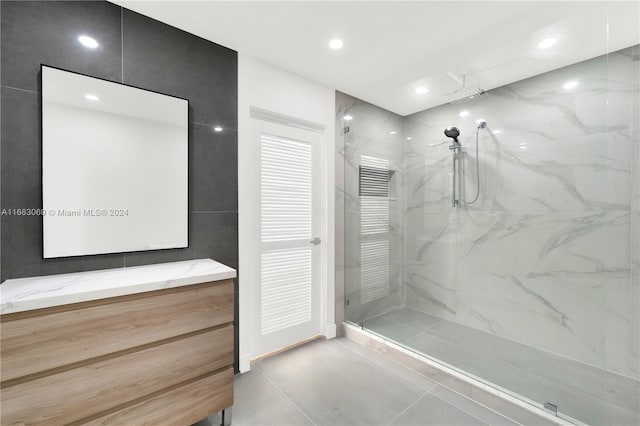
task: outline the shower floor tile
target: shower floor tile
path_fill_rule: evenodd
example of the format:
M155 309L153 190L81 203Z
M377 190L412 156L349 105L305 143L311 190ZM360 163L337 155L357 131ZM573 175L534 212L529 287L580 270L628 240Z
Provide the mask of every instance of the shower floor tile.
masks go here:
M483 355L495 358L510 365L546 378L583 391L596 397L616 404L631 411L640 412L640 382L627 377L597 368L521 344L448 321L444 320L428 331L432 335L451 342Z
M395 309L385 314L381 318L388 319L411 327L420 331L431 328L437 324L443 321L442 319L410 308L405 308L401 309Z
M559 411L586 423L596 425L640 425L640 382L629 378L584 364L442 319L432 317L427 319L421 332L401 339L385 334L379 329L371 328L370 330L411 349L429 356L540 403L548 401L558 405ZM431 316L408 308L400 308L374 318L377 323L387 320L394 321L404 317L410 318L409 323L413 327L417 326L416 319ZM363 322L366 330L371 320Z
M379 334L400 342L405 340L420 333L423 329L419 328L415 328L392 319L385 316L380 317L376 317L366 321L363 323L364 327Z

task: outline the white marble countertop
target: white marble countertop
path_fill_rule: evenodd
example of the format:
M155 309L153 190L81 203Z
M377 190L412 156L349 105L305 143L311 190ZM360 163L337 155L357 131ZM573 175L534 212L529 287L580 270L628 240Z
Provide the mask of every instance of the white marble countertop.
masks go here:
M0 314L7 314L106 298L190 285L199 283L232 278L236 278L236 270L209 259L194 260L141 266L73 273L7 280L0 285Z

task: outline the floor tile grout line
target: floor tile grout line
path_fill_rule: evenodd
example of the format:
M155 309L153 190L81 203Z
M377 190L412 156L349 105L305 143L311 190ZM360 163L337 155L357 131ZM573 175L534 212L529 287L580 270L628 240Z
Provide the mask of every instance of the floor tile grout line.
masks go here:
M440 384L438 386L442 387L455 393L474 403L491 412L517 425L523 426L522 424L484 405L472 399L467 397L444 385ZM475 415L447 400L443 398L438 395L433 393L434 388L430 392L433 396L448 404L461 411L475 418L485 424L490 425L490 423L487 423Z
M423 399L428 395L430 391L427 391L422 394L412 403L401 412L393 418L387 423L386 424L387 426L392 425L394 421L395 421L404 414L411 408Z
M287 400L291 402L298 411L303 414L303 416L309 420L313 425L318 426L318 424L296 403L273 381L269 378L265 372L258 366L256 366L256 370L273 386L274 386L279 393Z
M386 357L389 361L396 365L405 369L409 373L415 374L428 381L432 382L432 386L425 391L430 392L440 384L432 380L426 376L412 369L393 359L381 354L381 355ZM336 340L336 343L357 355L373 363L379 367L383 367L383 366L350 348ZM411 384L407 379L399 375L398 373L391 371L391 373L406 382ZM422 388L422 386L416 385ZM388 372L390 370L385 370Z
M489 426L490 426L490 424L470 413L461 407L459 407L435 394L431 393L431 397L432 396L438 399L444 403L464 413L477 420L484 425Z
M476 400L455 390L444 384L439 383L439 386L444 388L466 399L487 409L496 414L509 420L518 425L523 426L523 424L507 416L492 408L487 406Z

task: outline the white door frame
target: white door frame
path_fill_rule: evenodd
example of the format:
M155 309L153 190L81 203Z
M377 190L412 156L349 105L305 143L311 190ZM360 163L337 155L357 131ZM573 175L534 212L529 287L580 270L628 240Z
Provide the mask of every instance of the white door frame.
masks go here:
M239 371L245 372L250 370L250 360L260 355L255 353L251 343L251 328L257 324L255 314L251 308L252 289L259 285L260 249L256 241L260 236L260 121L266 121L305 129L320 133L321 157L321 206L320 210L321 232L320 287L320 331L328 339L336 337L335 310L335 231L334 227L335 207L334 167L335 159L333 139L335 135L327 133L325 125L251 106L248 111L239 111L240 129L244 129L248 134L239 134L238 143L239 263Z

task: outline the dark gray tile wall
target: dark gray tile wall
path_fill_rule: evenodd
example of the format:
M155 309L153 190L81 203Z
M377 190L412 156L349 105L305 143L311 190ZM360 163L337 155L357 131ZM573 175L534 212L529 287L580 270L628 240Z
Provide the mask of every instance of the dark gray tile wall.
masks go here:
M213 258L234 268L238 268L237 159L237 53L221 46L105 1L2 1L0 5L1 119L1 209L38 208L42 206L39 74L40 63L190 99L189 203L190 215L188 248L182 249L51 259L42 259L42 221L40 217L2 216L0 224L1 242L1 262L0 281L13 278L140 265L200 258ZM94 50L83 47L76 39L83 33L97 39L101 46ZM213 125L220 125L225 129L221 133L213 132Z
M237 172L237 132L228 130L219 133L211 131L211 125L192 124L190 131L191 138L190 153L190 190L189 197L191 211L203 212L218 211L236 211L238 203Z
M34 91L38 91L38 74L41 63L59 67L98 77L121 82L122 57L121 22L121 8L108 2L60 1L1 1L1 48L2 60L1 69L1 85ZM99 40L100 46L94 50L84 48L77 41L77 37L82 34L87 34Z
M188 98L192 107L191 120L197 123L220 125L228 129L237 129L237 54L228 49L162 23L125 9L123 9L123 36L125 41L123 49L123 71L125 83L153 90L162 89L163 93Z

